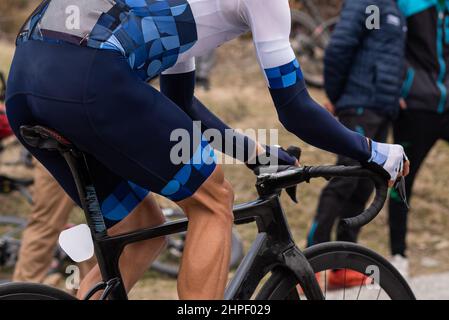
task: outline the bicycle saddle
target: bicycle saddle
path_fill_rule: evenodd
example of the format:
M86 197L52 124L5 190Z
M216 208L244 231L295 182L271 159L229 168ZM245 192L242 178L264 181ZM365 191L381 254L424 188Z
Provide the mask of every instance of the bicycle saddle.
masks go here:
M73 144L68 140L54 130L39 125L37 126L21 126L20 129L21 135L26 143L30 146L41 149L53 151L66 151L74 148Z

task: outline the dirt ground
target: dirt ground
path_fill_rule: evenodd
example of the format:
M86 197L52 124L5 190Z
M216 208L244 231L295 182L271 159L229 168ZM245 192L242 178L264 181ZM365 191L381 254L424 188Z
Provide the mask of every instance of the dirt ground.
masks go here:
M209 107L235 128L246 129L250 128L279 129L280 145L287 146L292 144L301 146L303 150L302 163L308 165L331 164L336 160L333 155L304 144L283 129L279 123L261 72L257 64L253 47L248 40L238 39L218 49L218 63L212 74L212 90L208 92L199 90L196 95ZM449 147L440 141L432 151L422 169L416 184L409 222L409 256L411 260L412 274L417 275L449 270L449 200L447 191ZM299 189L300 204L296 205L284 196L283 201L294 236L300 247L304 247L306 235L316 209L319 193L326 182L316 181L309 185L302 185ZM176 299L176 282L153 272L148 272L131 293L131 297L137 299ZM236 202L240 203L255 199L256 195L254 186L255 178L243 165L226 165L225 169L227 177L235 188ZM388 240L387 213L383 212L374 222L364 228L359 242L388 257ZM0 196L0 214L7 211L25 216L29 209L17 196ZM10 45L0 42L0 69L7 70L13 49ZM251 225L237 227L247 249L255 237L256 229ZM319 101L324 103L325 97L322 91L311 90L312 95ZM83 221L78 211L74 216L75 221Z

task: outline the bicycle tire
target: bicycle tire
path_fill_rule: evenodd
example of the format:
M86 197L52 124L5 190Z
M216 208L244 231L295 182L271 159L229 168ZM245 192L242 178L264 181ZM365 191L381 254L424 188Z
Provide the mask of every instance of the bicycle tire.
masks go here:
M395 268L383 257L371 250L357 244L340 242L329 242L310 247L303 252L316 273L325 270L343 269L344 268L354 270L365 274L368 266L377 266L379 271L379 287L393 300L414 300L416 299L411 289L405 280ZM271 276L257 294L256 299L265 300L295 300L300 299L299 295L296 290L297 282L296 278L292 272L284 268L278 268L273 270Z
M19 282L15 283L9 283L0 285L0 300L77 300L75 297L63 291L46 285L33 283L22 283Z
M0 239L15 239L19 242L19 237L16 236L21 233L26 227L28 223L29 222L25 219L20 217L4 215L0 217L0 227L9 227L9 230L0 232Z
M0 216L0 225L5 224L9 224L14 225L21 228L25 228L26 224L27 226L27 221L26 219L14 216L11 216L4 215Z
M235 230L233 230L232 235L232 242L230 262L230 268L234 268L238 266L244 255L243 244L239 236ZM166 275L173 278L177 278L179 271L179 264L172 264L166 263L162 261L157 260L152 264L151 269L152 269L158 272Z

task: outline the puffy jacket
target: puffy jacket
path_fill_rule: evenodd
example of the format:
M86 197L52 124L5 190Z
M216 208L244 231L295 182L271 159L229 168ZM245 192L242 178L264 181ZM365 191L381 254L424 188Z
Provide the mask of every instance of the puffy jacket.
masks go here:
M449 83L448 71L449 65L449 0L399 0L398 2L400 9L406 17L407 21L408 30L406 50L407 72L402 92L403 97L406 98L407 105L409 109L425 110L441 113L449 110L449 101L448 97Z
M405 19L399 10L395 0L346 0L343 7L340 20L335 29L325 55L325 90L330 100L335 106L337 111L349 108L365 108L374 109L389 116L394 117L399 111L399 99L403 81L404 67L404 56L406 33ZM367 28L367 21L372 13L366 9L373 4L379 8L380 29Z

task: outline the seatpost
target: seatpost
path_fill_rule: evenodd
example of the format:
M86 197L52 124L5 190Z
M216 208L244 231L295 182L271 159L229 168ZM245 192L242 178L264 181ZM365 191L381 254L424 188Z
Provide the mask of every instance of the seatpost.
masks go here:
M107 236L107 229L102 215L98 198L95 189L92 178L90 174L85 155L72 149L62 151L62 154L68 165L74 178L81 204L85 213L88 224L95 239L100 239Z

